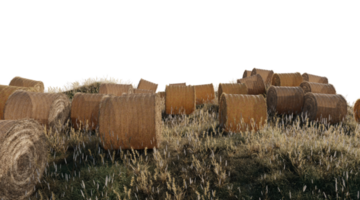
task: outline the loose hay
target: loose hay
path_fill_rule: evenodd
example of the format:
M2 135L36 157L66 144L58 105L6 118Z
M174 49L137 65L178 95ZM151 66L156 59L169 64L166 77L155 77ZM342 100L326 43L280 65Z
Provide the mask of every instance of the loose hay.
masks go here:
M353 108L354 113L354 117L357 122L359 123L360 121L360 99L358 99L355 104Z
M267 120L267 114L266 101L262 95L250 95L234 94L230 94L222 93L219 109L219 123L221 127L224 127L226 132L236 132L249 130L249 131L253 130L256 131L262 128L264 124Z
M151 90L155 93L157 89L158 84L153 83L149 81L142 79L141 79L137 87L137 89Z
M196 85L194 86L196 95L196 105L200 105L206 103L212 103L215 98L215 94L213 84L205 84L203 85Z
M186 86L186 83L174 83L172 84L168 84L171 86Z
M299 114L302 112L304 101L304 91L299 87L285 87L271 86L267 92L267 106L269 114L274 114L276 113L281 115L282 114Z
M117 96L120 96L125 93L126 94L134 93L133 92L133 88L131 84L118 84L106 83L102 83L101 85L100 83L99 93L102 94L109 94Z
M266 70L254 68L251 73L251 76L258 74L262 77L265 83L265 84L270 85L271 83L272 77L274 73L272 70Z
M304 93L312 92L313 93L332 94L336 94L336 91L333 85L331 84L316 83L312 82L302 82L300 85L300 86L304 91Z
M300 85L303 81L303 79L300 73L296 72L297 73L279 73L281 74L276 73L273 75L271 84L275 86L288 86L293 87L300 86Z
M196 108L196 98L195 87L193 86L166 86L165 97L165 110L166 114L183 114L183 113L187 115L191 114Z
M39 123L33 120L0 120L0 179L0 199L6 200L23 199L27 199L33 194L35 187L39 180L42 180L42 176L44 172L47 161L48 153L48 141Z
M248 94L253 94L257 95L258 94L262 94L266 93L265 86L265 84L262 77L258 74L256 74L256 75L241 79L239 79L238 78L237 83L244 83L248 89Z
M71 108L71 119L73 127L78 130L79 129L84 128L87 123L88 127L92 130L94 130L98 127L99 109L100 102L105 98L109 97L109 95L97 94L76 93L72 101Z
M9 85L11 86L24 87L31 87L35 88L36 92L44 92L44 86L43 82L39 81L37 81L20 77L14 77L11 81Z
M333 124L341 122L345 117L347 113L347 103L342 95L330 94L307 93L304 97L305 98L303 112L307 115L310 120L320 121L324 123L329 123Z
M243 74L243 77L242 78L250 77L252 72L253 71L245 70Z
M136 95L128 94L117 97L109 97L102 100L100 105L99 124L99 133L101 137L101 144L104 149L142 149L146 148L151 149L155 147L158 148L161 141L161 121L160 98L157 94L146 94Z
M248 92L248 90L245 84L241 83L231 84L226 84L220 83L218 89L218 102L220 102L221 95L224 93L231 94L247 94Z
M136 94L151 94L156 93L152 90L138 89L133 89L133 93Z
M306 73L303 73L302 76L304 81L319 83L328 84L328 80L327 77L323 77L319 76Z
M5 106L4 113L4 120L16 120L28 118L37 120L41 124L54 129L59 123L64 124L69 117L71 108L71 104L69 100L65 94L59 93L39 93L24 91L15 91L8 99Z
M25 87L7 86L0 85L0 120L4 119L4 110L6 102L11 94L16 91L19 90L31 91L35 91L36 90L35 88Z

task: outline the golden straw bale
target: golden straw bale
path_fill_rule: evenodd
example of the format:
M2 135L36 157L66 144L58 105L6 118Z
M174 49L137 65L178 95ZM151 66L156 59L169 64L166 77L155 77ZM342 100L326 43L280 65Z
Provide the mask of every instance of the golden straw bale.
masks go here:
M187 115L191 114L196 108L196 98L195 87L193 86L166 86L165 95L165 106L166 114L183 114L183 113Z
M248 92L248 90L245 84L243 83L236 83L234 84L230 83L228 84L220 83L218 89L218 102L220 102L220 100L222 93L233 94L247 94Z
M24 91L15 91L8 99L5 105L4 114L4 120L16 120L28 118L37 120L41 124L54 129L59 123L63 125L70 116L71 104L68 98L65 94L59 93L40 93Z
M156 93L152 90L138 89L133 89L133 93L136 94L151 94Z
M42 127L39 123L33 120L0 120L0 180L0 199L8 200L23 199L28 199L33 194L35 187L42 178L48 159L49 144Z
M102 99L109 97L109 95L99 94L80 93L76 93L72 101L71 108L71 119L74 129L79 129L84 128L85 123L88 123L88 125L91 130L95 130L98 126L99 110L99 106Z
M304 73L302 74L303 80L304 81L319 83L328 84L328 80L327 77L323 77L319 76L306 73Z
M166 93L164 92L158 92L158 93L161 98L165 98Z
M276 73L273 75L271 84L275 86L288 86L293 87L300 86L300 85L303 81L303 79L300 73L296 72L297 73Z
M272 86L268 89L267 94L267 106L269 114L275 114L273 113L282 114L299 114L302 112L304 101L304 91L299 87L286 87Z
M310 120L315 120L323 122L331 123L332 124L340 122L344 119L347 113L347 103L345 99L342 95L332 94L307 93L304 97L304 105L303 112L307 115Z
M248 94L253 94L257 95L258 94L262 94L266 93L265 84L261 75L257 74L256 75L241 79L239 79L238 78L237 83L244 83L248 89Z
M186 86L186 83L174 83L172 84L168 84L171 86Z
M157 89L158 84L153 83L149 81L142 79L141 79L137 87L137 89L151 90L155 93Z
M215 98L215 94L213 84L206 84L202 85L194 85L196 96L196 105L200 105L206 103L211 103Z
M0 85L0 120L4 119L4 110L6 102L11 94L16 91L18 90L31 91L36 91L36 89L35 88L27 87L22 87L10 86L6 86Z
M266 70L254 68L251 73L251 76L258 74L262 77L264 82L266 83L264 84L270 85L271 83L272 77L274 73L273 70Z
M353 109L354 113L354 117L356 121L356 122L360 123L360 99L358 99L355 104Z
M99 133L101 137L101 144L104 149L142 149L146 148L151 149L155 147L158 148L162 138L161 133L161 121L160 98L157 94L142 94L140 95L126 94L118 97L109 97L102 100L100 105L99 124Z
M242 78L250 77L252 72L253 71L245 70L243 74L243 77Z
M336 94L336 91L333 85L331 84L316 83L312 82L302 82L300 85L300 86L304 91L304 93L310 92L315 93L332 94Z
M11 81L9 85L11 86L24 87L31 87L35 88L36 92L44 92L44 86L43 82L39 81L37 81L20 77L14 77Z
M102 94L111 94L116 96L120 96L125 93L126 94L133 93L133 88L131 84L119 84L105 83L101 83L99 89L99 93Z
M233 132L246 131L246 129L251 130L257 131L266 123L267 119L267 110L265 98L261 95L252 95L234 94L230 94L222 93L219 105L219 122L220 126L225 128L225 131L229 132Z

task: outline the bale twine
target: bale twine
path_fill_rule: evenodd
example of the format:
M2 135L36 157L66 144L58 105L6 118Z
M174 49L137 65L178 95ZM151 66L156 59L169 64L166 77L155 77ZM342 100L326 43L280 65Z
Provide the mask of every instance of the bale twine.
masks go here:
M253 71L245 70L243 74L243 77L242 78L250 77L252 72Z
M303 81L303 79L300 73L296 72L297 73L276 73L273 75L271 84L275 86L288 86L293 87L300 86L300 85Z
M171 86L186 86L186 83L174 83L172 84L168 84Z
M158 84L153 83L149 81L142 79L141 79L138 85L137 89L151 90L155 93L157 89Z
M41 124L54 129L59 123L64 124L69 117L71 108L71 104L69 100L65 94L59 93L40 93L24 91L15 91L8 99L5 106L4 113L4 120L17 120L27 118L35 119L37 121Z
M183 113L187 115L191 114L196 108L196 98L195 87L193 86L166 86L165 95L165 108L166 114L183 114Z
M304 91L299 87L284 87L272 86L268 89L267 94L267 106L269 114L274 114L276 113L281 115L282 114L299 114L302 112L304 101Z
M11 94L16 91L19 90L31 91L35 91L36 90L35 88L25 87L7 86L0 85L0 120L4 119L4 110L6 102Z
M99 133L101 137L101 144L104 149L142 149L146 148L151 149L155 147L158 148L161 141L161 121L160 98L157 94L145 94L137 95L127 94L119 97L109 97L102 100L100 105L99 122Z
M272 77L274 73L272 70L266 70L254 68L251 73L251 76L258 74L262 77L264 82L266 83L264 84L270 85L271 83Z
M246 131L246 129L256 131L260 129L264 124L267 120L267 114L266 101L262 95L252 95L234 94L230 94L222 93L221 97L219 109L219 122L220 126L225 128L225 131L229 132L233 132Z
M0 199L8 200L19 199L28 199L33 193L35 187L39 180L41 180L46 166L48 155L48 141L43 131L43 129L39 123L33 120L0 120L0 179Z
M220 102L221 95L224 93L231 94L247 94L248 92L248 90L245 84L241 83L234 84L230 83L228 84L220 83L218 89L218 102Z
M84 128L86 124L87 123L90 130L95 130L98 126L99 110L99 106L102 99L109 97L109 95L98 94L76 93L72 101L71 108L71 119L73 127L78 130L79 129Z
M244 83L248 89L248 94L254 94L252 95L262 94L266 93L265 86L265 84L262 77L258 74L256 74L256 75L241 79L239 79L238 78L237 83Z
M312 82L302 82L300 85L300 86L304 91L304 93L312 92L313 93L332 94L336 94L336 91L333 85L331 84L316 83Z
M117 84L105 83L101 83L99 89L99 93L102 94L109 94L117 96L120 96L125 93L126 94L133 93L133 89L132 85L128 84Z
M360 99L358 99L355 104L353 109L354 113L354 117L357 123L358 122L359 124L360 120Z
M11 86L24 87L31 87L35 88L36 92L44 92L44 86L43 82L39 81L37 81L20 77L14 77L11 81L9 85Z
M156 93L152 90L140 89L133 89L133 93L136 94L151 94Z
M347 103L345 99L342 95L332 94L307 93L304 97L304 105L303 112L307 115L310 120L315 120L323 122L332 124L340 122L344 119L347 113Z
M319 76L306 73L303 73L302 76L304 81L319 83L328 84L328 80L327 77L323 77Z
M196 85L194 86L196 95L196 105L200 105L206 103L208 103L213 102L211 101L215 99L215 93L214 89L213 84L206 84L202 85Z

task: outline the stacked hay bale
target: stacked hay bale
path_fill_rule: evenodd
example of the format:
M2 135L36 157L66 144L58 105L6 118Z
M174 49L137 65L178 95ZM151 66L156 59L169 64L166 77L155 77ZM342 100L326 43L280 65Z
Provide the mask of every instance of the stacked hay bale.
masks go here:
M353 109L354 113L354 115L353 113L356 122L360 123L360 99L358 99L354 105Z
M24 87L28 87L35 88L35 91L38 92L44 92L44 86L43 82L39 81L37 81L20 77L14 77L11 81L9 85L11 86Z
M319 76L306 73L304 73L302 74L303 80L304 81L319 83L328 84L328 80L327 77L323 77Z
M136 94L151 94L156 93L152 90L138 89L133 89L133 93Z
M253 71L245 70L243 74L243 77L242 78L250 77L252 72Z
M275 86L288 86L293 87L300 86L300 85L303 81L303 79L300 73L296 72L297 73L276 73L273 75L271 84Z
M100 83L99 93L102 94L109 94L117 96L121 96L123 94L129 94L133 93L133 88L131 84L116 84L106 83L102 83L101 85Z
M215 93L214 89L213 84L206 84L202 85L196 85L194 86L196 95L196 105L199 105L207 103L212 103L215 98Z
M302 82L300 85L300 86L304 91L304 93L312 92L313 93L332 94L336 94L336 91L333 85L331 84L316 83L312 82Z
M163 99L165 99L165 97L166 93L163 91L159 92L158 91L159 96Z
M220 83L218 89L218 102L220 102L221 95L224 93L229 94L248 94L248 90L245 84L241 83L233 84L232 83L226 84Z
M282 114L299 114L302 112L304 101L304 91L299 87L284 87L272 86L268 89L267 94L267 100L266 98L268 113L270 114L274 114L276 113L281 115Z
M174 84L169 84L169 86L186 86L186 83L172 83Z
M274 73L272 70L266 70L254 68L251 73L251 76L258 74L262 77L264 82L266 85L270 85L271 83L272 77Z
M166 114L184 114L188 115L192 113L196 108L196 91L194 86L166 86L165 97L165 110Z
M151 90L155 93L157 89L157 87L158 85L149 81L142 79L141 79L137 87L137 89Z
M252 95L262 94L266 93L265 84L262 77L258 74L256 74L256 75L241 79L239 79L238 78L237 83L244 83L248 89L248 94L254 94Z

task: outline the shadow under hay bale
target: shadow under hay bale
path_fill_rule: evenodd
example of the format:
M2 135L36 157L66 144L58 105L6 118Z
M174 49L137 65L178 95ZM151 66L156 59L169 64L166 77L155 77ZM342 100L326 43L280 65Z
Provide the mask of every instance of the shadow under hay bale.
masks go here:
M8 200L19 199L26 199L30 197L34 191L34 189L39 180L41 180L47 163L48 155L48 141L44 133L43 127L37 122L33 120L0 120L0 163L1 161L0 170L0 199Z
M302 112L304 101L304 94L303 90L299 87L285 87L271 86L268 91L267 93L267 97L266 99L268 112L270 115L274 115L276 113L280 115L285 114L299 114Z
M314 93L331 94L336 94L336 91L333 85L331 84L316 83L310 82L302 82L300 85L301 89L302 88L305 94L306 93L310 92Z
M59 124L62 125L68 120L70 116L71 104L69 100L66 95L59 93L39 93L24 91L15 91L8 99L5 106L4 113L4 120L16 120L29 118L34 119L40 123L40 124L45 125L49 128L55 129Z
M360 123L360 99L358 99L354 105L353 109L354 115L353 113L355 121L359 123Z
M243 83L236 83L234 84L230 83L228 84L220 83L218 89L218 102L220 102L220 100L222 93L233 94L248 94L248 90L245 84Z
M215 94L213 84L206 84L202 85L194 85L196 96L196 105L200 105L206 103L212 103L215 98Z
M188 115L192 113L196 108L196 98L195 87L193 86L166 86L165 97L165 108L166 114L184 114Z
M288 86L293 87L300 86L300 85L303 81L303 79L300 73L296 72L297 73L276 73L273 75L271 84L275 86Z
M251 76L258 74L262 77L264 82L266 85L270 85L271 83L272 77L274 73L273 70L266 70L254 68L251 73Z
M323 77L319 76L306 73L304 73L302 74L303 80L304 81L318 83L328 84L328 80L327 77Z
M20 77L14 77L11 81L9 85L11 86L24 87L30 87L35 88L35 91L38 92L44 92L44 83L40 81L37 81Z
M137 89L150 90L151 90L155 93L157 89L158 85L158 84L153 83L149 81L142 79L139 82L138 87L137 85Z
M248 90L248 94L256 95L258 94L262 94L266 93L264 80L262 78L259 74L256 74L256 75L241 79L239 79L238 78L237 83L244 83L246 86Z
M125 93L125 94L129 94L133 93L133 88L131 84L119 84L105 83L101 83L99 89L99 94L112 94L110 95L120 96Z
M136 94L151 94L156 93L152 90L138 89L133 89L133 93Z
M247 70L245 70L243 74L243 77L242 78L250 77L252 72L253 71Z

